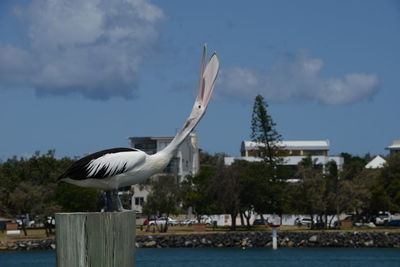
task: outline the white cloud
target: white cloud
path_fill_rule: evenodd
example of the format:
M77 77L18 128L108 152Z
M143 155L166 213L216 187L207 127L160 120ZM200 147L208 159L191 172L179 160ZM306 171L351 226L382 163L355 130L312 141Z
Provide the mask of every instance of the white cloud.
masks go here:
M158 37L157 26L164 16L162 10L145 0L36 0L25 10L18 12L18 17L22 17L27 24L30 47L26 49L19 48L6 44L0 44L0 86L25 86L34 87L39 94L61 94L73 92L77 92L92 98L106 99L113 96L132 97L138 81L138 71L146 56L150 53Z
M253 99L256 94L261 94L266 97L268 101L281 102L286 102L298 99L307 99L330 105L345 104L351 104L372 97L378 90L379 81L376 74L356 73L350 73L338 78L325 78L321 77L321 72L324 66L323 60L310 57L304 53L300 53L295 56L288 56L280 58L277 62L272 65L267 72L263 73L251 69L239 67L233 67L225 69L221 72L220 87L223 95L245 101L249 101Z

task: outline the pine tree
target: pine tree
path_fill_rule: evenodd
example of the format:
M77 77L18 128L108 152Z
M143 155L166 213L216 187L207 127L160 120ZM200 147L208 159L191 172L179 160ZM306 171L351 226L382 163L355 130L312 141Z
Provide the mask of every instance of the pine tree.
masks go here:
M279 157L279 144L282 140L281 136L275 128L276 125L267 111L268 106L264 99L261 95L257 95L254 102L251 125L251 139L258 144L258 148L260 152L259 156L264 159L265 166L263 177L258 182L260 193L258 199L258 205L254 205L256 212L260 214L262 220L264 221L262 214L265 213L275 213L282 214L283 189L284 185L281 181L281 177L279 177L278 167L283 161L281 157Z
M251 125L251 140L259 144L260 157L262 157L266 163L275 168L281 160L278 154L279 148L278 146L282 139L281 135L277 132L275 128L276 124L274 122L272 118L267 111L268 105L264 99L261 95L257 95L254 102Z

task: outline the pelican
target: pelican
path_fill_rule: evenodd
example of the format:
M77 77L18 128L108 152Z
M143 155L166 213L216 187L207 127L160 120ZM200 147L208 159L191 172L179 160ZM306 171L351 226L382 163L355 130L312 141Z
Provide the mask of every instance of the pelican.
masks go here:
M219 61L215 51L212 55L206 65L206 52L207 48L205 44L201 63L199 89L191 113L185 122L182 128L165 148L155 154L150 155L140 150L132 148L115 148L104 150L91 154L80 159L73 163L63 174L58 177L58 180L82 187L100 189L106 191L106 211L124 211L118 195L118 188L140 183L144 181L153 175L163 171L177 151L178 147L191 132L199 122L205 113L214 89L215 83L219 69Z

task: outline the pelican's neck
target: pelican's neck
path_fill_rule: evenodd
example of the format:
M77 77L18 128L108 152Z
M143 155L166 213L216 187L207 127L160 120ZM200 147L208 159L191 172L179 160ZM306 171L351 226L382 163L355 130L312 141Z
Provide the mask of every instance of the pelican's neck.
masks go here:
M170 160L176 154L179 147L190 133L192 129L186 131L182 131L185 129L182 129L164 149L159 152L161 154L168 156Z
M159 152L160 153L168 155L171 159L176 153L179 147L185 139L188 136L198 123L203 115L204 115L205 109L204 111L199 113L196 109L197 105L196 102L189 117L186 121L183 127L176 135L173 139L164 149Z

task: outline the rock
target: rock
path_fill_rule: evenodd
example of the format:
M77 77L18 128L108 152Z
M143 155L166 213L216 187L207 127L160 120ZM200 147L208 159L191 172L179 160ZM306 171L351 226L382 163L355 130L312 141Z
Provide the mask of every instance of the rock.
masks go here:
M201 243L202 244L207 245L213 243L211 241L203 237L200 241Z
M290 247L294 247L294 242L292 241L288 241L287 243L287 247L292 248Z
M157 243L154 241L149 241L147 242L146 242L142 245L145 247L154 247Z
M241 247L245 247L249 245L248 238L245 238L241 240L240 245Z
M7 242L3 241L1 241L0 244L0 250L7 250L8 249Z
M56 244L50 244L50 248L53 250L57 249L56 248Z
M193 242L189 240L188 240L184 242L184 246L187 247L191 247L193 244Z
M369 240L369 241L364 242L364 246L367 247L373 246L374 243L373 240Z
M309 242L313 242L314 243L318 241L318 236L316 235L314 235L309 238Z

